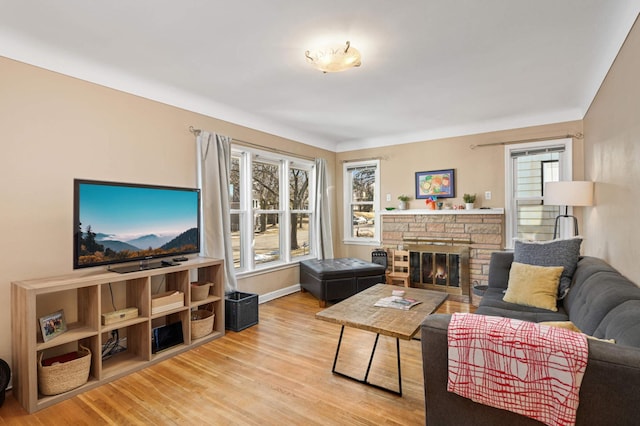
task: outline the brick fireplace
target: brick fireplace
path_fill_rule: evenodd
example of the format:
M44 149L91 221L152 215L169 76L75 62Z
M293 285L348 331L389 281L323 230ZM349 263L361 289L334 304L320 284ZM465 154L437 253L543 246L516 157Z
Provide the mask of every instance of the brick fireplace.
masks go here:
M411 252L411 281L413 287L441 290L455 296L459 296L461 301L470 301L470 289L473 284L487 285L490 256L493 251L502 250L504 246L504 209L477 209L475 210L413 210L381 212L382 242L384 248L393 249L402 248Z

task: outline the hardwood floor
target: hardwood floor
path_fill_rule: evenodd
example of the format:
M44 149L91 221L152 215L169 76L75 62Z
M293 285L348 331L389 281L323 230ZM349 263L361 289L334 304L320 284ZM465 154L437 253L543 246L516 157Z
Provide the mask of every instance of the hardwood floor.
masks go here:
M340 329L338 325L314 319L315 313L321 310L316 299L308 293L297 293L259 305L260 324L237 333L229 332L222 338L28 416L10 394L0 410L0 425L133 425L137 424L174 425L190 424L241 425L423 425L425 420L420 341L401 341L403 393L401 397L332 374L331 369ZM364 331L346 328L337 369L362 378L375 335ZM393 388L397 387L395 340L381 336L369 380ZM448 300L437 312L467 312L475 310L471 305Z

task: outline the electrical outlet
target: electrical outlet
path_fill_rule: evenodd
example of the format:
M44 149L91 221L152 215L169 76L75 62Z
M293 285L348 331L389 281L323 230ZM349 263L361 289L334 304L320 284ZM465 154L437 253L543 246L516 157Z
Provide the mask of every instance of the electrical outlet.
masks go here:
M387 194L386 195L386 200L387 202L391 201L391 194L389 193Z
M485 200L491 200L492 196L492 195L491 191L486 191L485 194Z

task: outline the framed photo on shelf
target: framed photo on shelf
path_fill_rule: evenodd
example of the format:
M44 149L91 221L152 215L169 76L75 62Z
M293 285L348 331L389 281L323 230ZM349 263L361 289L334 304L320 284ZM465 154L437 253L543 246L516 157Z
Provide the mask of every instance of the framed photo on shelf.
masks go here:
M451 198L455 197L455 174L454 169L447 169L443 170L415 172L416 195L416 199L425 199L430 197L445 198Z
M43 341L46 342L67 331L67 327L64 316L64 310L60 310L53 313L44 316L39 319L40 328L43 336Z

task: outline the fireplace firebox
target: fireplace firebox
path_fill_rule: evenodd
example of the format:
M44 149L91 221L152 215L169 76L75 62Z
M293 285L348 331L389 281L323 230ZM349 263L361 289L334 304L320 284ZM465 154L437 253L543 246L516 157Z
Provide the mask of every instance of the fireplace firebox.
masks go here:
M469 246L454 242L439 242L413 244L404 247L410 251L410 278L412 287L443 291L454 295L469 296Z

